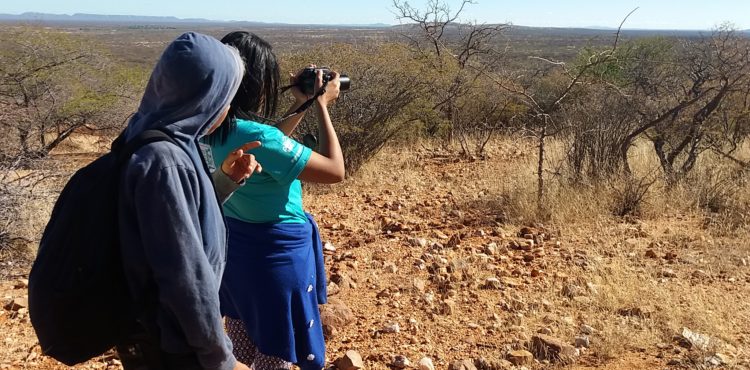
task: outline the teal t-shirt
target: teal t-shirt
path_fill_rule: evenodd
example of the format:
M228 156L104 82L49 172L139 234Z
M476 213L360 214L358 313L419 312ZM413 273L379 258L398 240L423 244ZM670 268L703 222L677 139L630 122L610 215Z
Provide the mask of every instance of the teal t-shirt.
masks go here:
M274 126L238 119L236 132L231 133L224 144L211 146L211 157L217 170L230 152L251 141L260 141L262 146L250 151L263 168L262 172L253 174L244 186L235 191L224 206L226 216L252 223L306 223L307 219L303 209L301 183L297 178L304 168L312 153L310 149L290 138Z

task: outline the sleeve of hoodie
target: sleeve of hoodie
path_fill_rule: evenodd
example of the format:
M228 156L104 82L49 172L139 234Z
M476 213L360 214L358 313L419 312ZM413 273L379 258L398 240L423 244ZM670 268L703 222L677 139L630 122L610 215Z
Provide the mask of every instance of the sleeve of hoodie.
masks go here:
M219 168L212 172L212 179L219 199L222 204L228 200L234 192L245 184L245 180L243 180L239 183L235 182Z
M138 222L147 262L151 266L158 291L158 298L161 311L159 321L162 332L162 343L168 350L170 338L176 341L184 340L195 352L203 368L213 370L232 370L237 362L232 354L232 346L224 331L219 309L218 280L204 250L198 214L200 205L198 177L193 170L177 164L166 167L153 166L140 176L134 189L134 200Z

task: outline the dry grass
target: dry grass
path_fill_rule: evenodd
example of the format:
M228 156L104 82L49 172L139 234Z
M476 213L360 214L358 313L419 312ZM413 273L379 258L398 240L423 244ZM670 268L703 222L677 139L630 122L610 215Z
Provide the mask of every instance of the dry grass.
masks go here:
M652 178L635 217L620 218L613 214L622 200L623 179L614 178L602 183L574 185L557 175L547 175L547 195L541 215L536 206L536 166L533 150L518 150L533 144L506 140L493 143L488 161L455 163L457 157L435 148L420 151L416 157L412 151L400 149L386 151L367 166L342 189L365 188L374 192L396 188L419 191L448 188L456 201L442 207L485 214L488 220L510 231L521 225L542 224L559 233L573 256L580 250L586 263L582 266L548 266L551 271L565 271L549 284L550 292L527 292L522 299L528 302L552 301L554 308L551 312L535 311L525 313L525 321L530 331L546 327L562 338L570 338L578 334L578 325L583 322L596 328L591 353L602 361L616 359L629 352L653 351L656 345L670 345L667 355L680 351L672 339L684 326L730 344L729 350L737 361L750 354L744 348L750 340L750 305L746 299L750 277L746 263L750 260L750 246L743 242L750 239L746 221L750 202L750 192L737 168L711 155L704 156L690 177L676 186L668 187L661 179L658 164L645 143L640 143L630 159L636 178ZM584 299L572 300L557 293L568 283L582 287ZM562 159L562 145L555 142L547 167L553 169ZM437 164L438 172L430 173L423 169L427 163ZM658 258L645 257L648 249L656 251ZM668 260L661 257L672 252L677 256ZM640 310L638 314L627 314L629 309Z
M732 167L710 157L703 158L692 179L670 189L659 180L647 190L639 216L615 217L622 182L616 178L604 183L574 185L559 175L547 174L547 196L542 213L537 210L533 143L503 138L490 144L488 160L471 160L436 145L421 143L418 148L387 148L346 182L332 186L305 185L305 205L318 218L324 240L332 242L339 250L327 261L329 271L346 274L360 287L339 292L336 297L346 302L357 316L357 324L343 328L328 343L331 362L347 349L359 350L370 369L386 369L392 355L405 354L413 363L429 355L441 369L454 360L469 358L502 359L508 350L526 347L530 336L541 330L570 343L579 334L582 323L596 329L576 369L662 369L670 359L679 359L686 368L702 368L698 360L717 351L727 354L737 369L750 364L750 303L747 299L750 294L750 233L743 222L750 194ZM524 262L524 252L507 247L521 227L530 225L544 228L553 239L532 262ZM717 339L718 347L707 352L683 349L672 338L684 327ZM439 257L445 259L452 270L452 283L435 281L432 273L418 267L419 261ZM444 243L448 241L435 236L437 229L448 236L461 235L460 248L432 249L415 247L409 239L421 237ZM638 177L658 173L646 146L640 146L632 159ZM481 286L489 277L511 277L521 283L513 289L491 290ZM559 165L564 145L553 142L548 168L564 173ZM32 215L43 219L47 209L42 205L27 207L28 226L38 223ZM392 321L402 325L402 335L378 335L378 330ZM388 220L413 228L405 232L385 233L382 226ZM440 302L446 298L458 303L452 314L439 313ZM492 241L501 249L489 262L483 249ZM421 293L411 286L413 279L421 279L427 285ZM384 291L397 292L388 299L376 297ZM398 268L394 274L383 269L390 262ZM547 368L555 365L536 363L532 368ZM22 338L26 346L33 346L33 338ZM59 369L43 361L41 369ZM418 323L419 330L409 329L412 320Z

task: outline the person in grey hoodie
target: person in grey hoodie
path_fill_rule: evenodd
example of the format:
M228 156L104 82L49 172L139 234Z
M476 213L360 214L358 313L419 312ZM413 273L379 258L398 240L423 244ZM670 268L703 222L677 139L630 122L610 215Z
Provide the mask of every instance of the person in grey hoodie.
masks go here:
M225 197L257 168L252 158L243 153L259 143L252 143L236 150L212 176L198 140L218 127L226 113L243 75L242 61L237 52L211 37L195 33L185 33L172 42L165 50L153 71L137 112L130 120L124 134L128 141L145 130L154 129L162 130L175 140L176 144L164 141L148 144L136 151L122 171L120 187L120 235L124 268L132 297L140 305L139 320L142 330L117 348L124 367L129 370L188 370L197 369L218 370L249 369L233 357L231 343L224 331L220 314L218 290L225 264L226 246L226 231L219 199Z

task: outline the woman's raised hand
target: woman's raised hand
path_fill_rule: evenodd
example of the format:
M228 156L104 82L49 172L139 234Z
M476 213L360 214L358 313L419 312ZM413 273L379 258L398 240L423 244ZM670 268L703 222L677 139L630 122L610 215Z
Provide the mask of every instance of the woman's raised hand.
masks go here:
M291 73L290 74L290 80L291 92L295 99L298 104L300 104L308 100L311 96L306 95L299 86L295 86L301 73L307 68L316 68L316 64L309 64L307 67L299 70L296 75Z
M327 84L325 88L325 93L317 98L320 105L326 107L335 101L338 97L340 93L340 76L338 72L330 71L331 77ZM323 74L322 70L317 70L317 76L315 86L315 90L318 91L323 85Z

